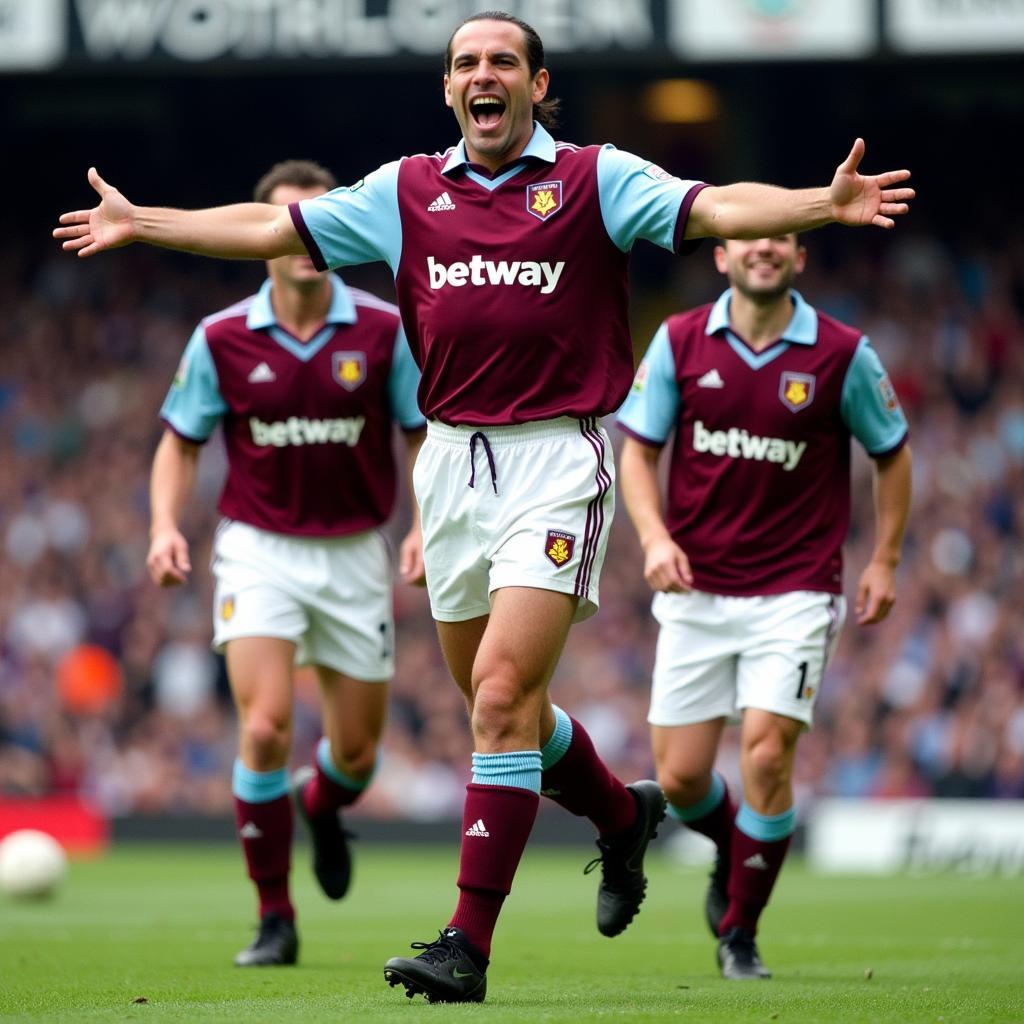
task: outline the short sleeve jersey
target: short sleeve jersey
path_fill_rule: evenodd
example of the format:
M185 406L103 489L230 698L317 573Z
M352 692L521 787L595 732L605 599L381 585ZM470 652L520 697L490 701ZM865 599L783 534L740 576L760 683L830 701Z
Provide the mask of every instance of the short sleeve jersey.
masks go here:
M792 318L780 341L757 353L729 328L729 290L713 305L667 318L653 339L617 421L624 431L642 443L661 447L674 430L665 518L672 536L688 555L698 589L727 595L751 596L803 589L837 593L841 590L842 551L850 515L850 438L854 436L873 458L896 452L907 439L907 423L888 377L866 336L813 309L794 291Z
M466 161L464 143L443 154L413 156L384 166L357 184L291 206L292 218L316 265L323 268L383 259L392 269L409 344L422 371L420 405L427 417L453 424L514 424L563 416L584 417L611 413L621 405L634 371L628 323L628 253L640 237L673 251L680 248L690 207L702 183L677 179L647 161L608 146L579 147L555 141L538 125L522 158L493 176Z
M396 470L392 446L393 423L411 432L426 425L415 401L419 378L395 306L346 285L332 274L332 301L324 326L309 341L299 341L275 321L268 280L258 294L203 320L191 337L160 413L166 425L181 437L199 444L207 440L220 422L223 427L229 469L218 507L224 516L282 534L323 537L347 535L379 526L391 514L396 492Z

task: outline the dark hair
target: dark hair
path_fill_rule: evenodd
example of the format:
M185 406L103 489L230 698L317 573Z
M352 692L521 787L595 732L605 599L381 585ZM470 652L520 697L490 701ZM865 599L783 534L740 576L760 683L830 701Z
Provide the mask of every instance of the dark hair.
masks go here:
M254 201L262 203L269 203L271 194L279 185L288 185L300 188L323 187L327 192L337 187L337 181L331 172L314 161L293 159L283 161L276 164L259 179L254 190Z
M477 21L492 20L514 24L522 31L530 74L533 78L545 65L545 56L543 42L534 28L522 20L504 11L484 11L468 17L457 26L450 36L445 53L444 69L446 74L450 72L453 57L452 46L455 34L467 24ZM533 105L534 118L547 129L557 128L560 100L556 98L546 98L539 103Z

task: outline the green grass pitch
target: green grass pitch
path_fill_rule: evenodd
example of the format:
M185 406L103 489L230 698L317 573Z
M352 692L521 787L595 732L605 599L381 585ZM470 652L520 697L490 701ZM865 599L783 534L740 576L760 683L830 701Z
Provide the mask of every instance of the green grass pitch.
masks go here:
M702 922L703 871L678 866L660 849L649 856L650 890L642 912L628 931L612 941L599 936L593 923L596 877L581 875L589 851L528 850L496 936L486 1004L434 1007L384 983L381 966L389 956L406 953L410 941L432 939L454 904L455 850L359 846L354 891L343 903L331 904L314 888L304 847L298 847L293 871L302 945L297 968L241 970L231 966L232 955L249 941L256 919L239 854L232 847L124 847L99 860L75 863L63 888L51 902L19 903L0 897L0 1021L159 1022L407 1022L471 1019L484 1022L612 1021L773 1022L939 1022L1024 1021L1024 880L949 875L884 879L815 877L795 862L787 865L762 926L761 953L776 975L772 981L730 985L718 978L713 943Z

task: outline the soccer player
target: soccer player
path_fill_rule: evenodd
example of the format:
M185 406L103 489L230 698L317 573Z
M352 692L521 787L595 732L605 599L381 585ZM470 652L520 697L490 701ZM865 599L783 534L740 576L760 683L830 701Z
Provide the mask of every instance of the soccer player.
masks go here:
M397 487L391 435L396 420L405 432L410 465L423 440L425 422L415 400L419 379L396 308L315 268L307 255L285 255L268 261L268 279L257 294L202 320L188 344L160 415L167 426L153 461L151 481L152 531L147 563L152 579L162 587L184 584L191 569L188 543L177 526L195 481L198 452L219 423L223 427L229 470L218 508L224 517L214 540L214 646L224 653L239 720L239 749L232 780L239 839L258 894L260 921L255 941L234 958L238 966L295 964L299 948L289 878L294 806L310 830L315 876L327 897L340 900L350 885L351 857L339 810L356 802L373 776L393 666L392 568L387 543L378 529L391 513ZM300 769L290 786L287 769L292 736L293 673L295 664L312 664L320 686L324 731L311 768ZM330 172L315 163L291 160L275 165L255 187L256 201L279 205L319 196L337 184ZM422 540L415 508L414 521L400 548L400 570L407 582L422 582Z
M475 749L462 826L458 905L446 928L415 957L388 960L385 978L433 1001L483 1000L492 934L534 821L541 792L595 823L600 853L597 924L602 935L616 936L632 921L645 895L644 853L664 813L664 795L652 780L625 786L607 770L580 724L549 702L548 686L571 624L594 613L614 500L614 471L608 439L598 420L620 406L634 374L627 313L629 250L640 237L677 252L691 239L720 234L754 237L838 222L890 227L912 196L905 171L862 177L860 139L827 188L792 191L751 183L714 188L674 177L649 162L610 147L557 144L547 130L553 111L542 42L532 27L504 12L485 12L462 22L448 42L443 89L463 133L460 143L444 153L409 157L382 167L350 187L282 209L257 204L188 211L135 207L91 169L88 177L102 199L96 208L64 214L54 235L83 257L135 241L230 258L309 253L319 268L382 260L392 268L409 341L423 374L418 400L430 424L413 480L422 518L428 592L446 660L470 707Z
M859 625L878 623L889 613L911 495L911 459L905 419L889 380L866 336L814 309L791 287L807 256L795 233L745 241L726 241L714 248L715 263L732 286L712 305L669 317L655 334L618 418L626 438L621 461L622 494L644 550L644 576L656 592L652 611L660 625L649 715L657 772L675 818L714 841L718 852L705 907L723 977L734 981L771 977L759 958L755 936L794 830L792 768L799 735L809 726L825 668L846 613L841 589L842 547L850 516L850 437L855 437L873 459L876 540L871 559L860 576L855 602ZM737 809L713 762L724 727L735 712L741 716L742 803ZM657 471L659 452L674 431L664 515Z

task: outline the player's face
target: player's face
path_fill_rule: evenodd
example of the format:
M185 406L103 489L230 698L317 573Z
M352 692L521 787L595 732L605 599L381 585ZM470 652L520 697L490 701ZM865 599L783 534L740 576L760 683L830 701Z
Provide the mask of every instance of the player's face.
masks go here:
M797 236L792 234L754 240L728 240L714 250L718 270L726 274L731 285L741 293L756 302L770 302L786 294L797 275L804 269L806 250L798 244Z
M325 275L317 270L308 255L289 255L267 262L268 272L273 281L300 287L313 287L325 279ZM276 205L287 205L324 194L324 189L318 186L305 188L283 184L275 187L270 194L269 201Z
M451 45L451 65L444 79L446 104L452 108L462 130L469 159L493 171L517 158L528 143L533 131L533 105L544 98L548 85L548 73L544 68L531 76L522 30L514 24L500 21L471 21L457 31Z

